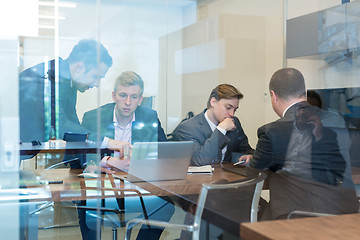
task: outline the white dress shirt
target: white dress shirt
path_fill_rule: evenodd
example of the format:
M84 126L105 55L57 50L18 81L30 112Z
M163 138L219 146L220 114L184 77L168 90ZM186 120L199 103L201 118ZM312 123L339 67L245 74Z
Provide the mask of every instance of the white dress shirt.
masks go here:
M211 121L208 117L207 115L208 109L205 113L205 118L207 121L212 131L214 132L216 128L223 134L226 135L227 131L218 126L217 126L212 122ZM222 157L221 162L222 162L225 156L225 154L227 150L227 146L225 146L222 150Z
M122 127L117 120L115 112L115 108L114 110L113 117L113 122L115 130L114 135L115 140L121 141L128 142L131 144L132 131L132 125L135 120L135 114L133 114L132 120L128 123L126 127ZM119 157L119 152L114 151L114 157Z

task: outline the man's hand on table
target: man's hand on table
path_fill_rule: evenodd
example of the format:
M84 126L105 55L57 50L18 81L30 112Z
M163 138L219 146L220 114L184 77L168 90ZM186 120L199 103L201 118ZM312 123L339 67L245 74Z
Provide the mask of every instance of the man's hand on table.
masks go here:
M102 166L104 167L106 166L108 168L114 168L125 171L129 171L128 170L130 164L130 160L129 158L123 159L118 158L114 157L106 156L100 161L102 162ZM104 164L105 162L105 165Z
M102 172L106 173L111 174L115 173L115 171L112 171L112 170L105 167L93 165L88 165L90 166L87 166L85 170L90 173Z
M132 149L132 145L130 143L123 141L119 141L112 139L108 139L108 141L106 147L107 148L114 151L120 152L120 157L123 157L124 155L124 149L126 150L125 152Z
M245 165L249 164L250 160L254 157L253 156L252 154L247 154L249 155L242 155L240 158L239 156L238 163L235 163L236 166L238 164Z

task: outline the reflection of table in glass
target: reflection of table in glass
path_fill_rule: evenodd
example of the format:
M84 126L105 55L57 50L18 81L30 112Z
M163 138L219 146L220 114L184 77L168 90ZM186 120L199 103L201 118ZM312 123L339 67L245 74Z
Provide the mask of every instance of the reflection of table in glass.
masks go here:
M34 155L40 152L53 153L63 153L65 150L70 151L81 154L84 153L96 153L97 149L101 149L99 144L98 144L94 142L67 142L60 140L55 140L57 141L47 142L42 142L41 145L37 145L33 146L31 142L25 142L21 144L20 145L20 155Z
M28 239L38 239L38 224L37 217L39 212L43 216L49 214L49 220L46 220L46 223L52 222L51 227L59 228L56 226L68 227L66 226L75 227L78 223L78 217L74 203L74 201L89 200L100 200L108 198L118 198L123 199L124 197L139 196L133 191L127 192L122 196L116 191L110 190L114 187L117 189L122 188L138 190L142 195L150 195L150 193L135 186L129 183L126 184L105 174L100 174L100 178L81 178L77 175L83 171L79 169L74 170L66 168L61 169L45 169L30 171L21 171L21 181L20 185L27 188L22 188L24 193L28 193L30 195L22 194L22 199L32 206L32 208L22 209L21 214L23 224L24 234L30 234ZM38 192L40 189L43 195L35 195L34 192ZM63 183L51 184L51 182L59 182L60 179ZM99 186L108 190L99 190ZM72 214L75 210L76 214ZM50 227L46 224L46 228Z
M77 157L82 158L81 162L85 163L85 154L96 154L98 150L102 154L110 152L109 150L101 148L100 144L96 144L95 142L66 142L62 140L54 140L52 141L40 143L42 144L33 146L31 142L25 142L20 144L19 151L23 159L29 159L35 156L33 165L35 169L36 169L42 165L47 165L49 166L63 161L64 156L66 153L68 157L67 160ZM49 159L52 159L52 161L48 162Z

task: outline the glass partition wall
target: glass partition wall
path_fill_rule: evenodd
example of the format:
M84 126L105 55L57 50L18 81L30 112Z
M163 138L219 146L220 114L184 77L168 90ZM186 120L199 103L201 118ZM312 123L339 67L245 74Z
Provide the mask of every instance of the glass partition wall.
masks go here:
M100 174L100 166L107 167L107 156L127 158L130 149L125 147L118 148L112 139L117 138L133 143L135 137L156 142L162 136L170 138L173 131L185 117L205 111L210 91L220 83L232 84L244 94L236 113L252 147L257 147L257 128L278 118L271 107L268 83L273 73L284 66L298 68L304 75L307 86L321 97L323 108L345 120L338 122L323 122L324 126L334 127L341 152L347 164L345 171L347 177L358 174L359 115L358 92L358 0L343 5L338 1L315 1L217 0L74 0L68 1L50 0L3 1L0 6L0 57L1 61L0 100L0 206L1 210L0 231L5 239L54 239L75 238L95 239L115 237L124 238L125 223L133 218L146 217L180 223L186 221L187 208L173 196L195 203L200 189L200 178L186 182L189 189L198 189L197 195L184 191L184 181L174 189L174 184L135 184L114 178L109 174ZM116 136L114 116L129 119L138 104L143 109L152 109L139 126L135 115L133 135ZM181 232L172 230L154 231L146 226L135 231L139 238L145 238L150 234L167 239L182 238ZM223 233L219 221L210 221L209 231L199 233L202 239L207 233L211 240ZM116 80L142 79L143 85L118 88ZM159 129L160 122L164 132L156 132L157 139L146 138L147 134ZM204 176L201 181L211 182L213 176ZM130 133L126 123L120 131ZM121 150L121 154L114 153L114 149ZM79 177L84 170L87 175ZM150 154L152 158L159 156Z
M85 236L110 238L118 228L119 239L123 237L126 220L148 214L157 214L167 221L174 212L185 212L180 208L168 206L174 201L160 198L136 185L127 185L119 180L103 179L99 175L82 178L76 177L82 171L77 169L99 164L104 155L113 154L104 150L102 130L104 115L112 124L114 110L91 112L87 126L96 129L89 133L81 125L87 112L117 100L113 94L115 81L123 72L130 71L139 75L144 83L142 106L156 110L165 134L169 135L189 112L197 114L204 110L210 91L220 83L231 83L243 93L244 97L236 114L239 118L253 148L257 141L256 128L277 118L271 108L268 90L268 82L273 72L283 66L283 28L284 2L280 0L275 1L215 0L163 0L148 1L142 0L77 0L65 1L55 0L23 1L19 0L3 3L1 7L1 29L0 33L1 69L0 133L1 153L1 189L2 229L13 227L12 231L0 231L8 234L6 239L48 239L79 238ZM93 59L89 63L70 55L84 39L90 45L95 42L94 51L86 56ZM147 214L143 210L137 192L127 193L100 189L121 188L136 188L144 198ZM116 209L123 210L125 204L124 220L111 210ZM75 133L67 143L63 142L65 132ZM115 200L120 194L128 194L128 198L121 202ZM180 233L169 231L169 239L180 237ZM210 234L219 235L221 231L215 228ZM90 134L84 143L81 133ZM79 147L68 142L81 140ZM87 51L84 45L79 51L83 53ZM130 111L126 106L123 113ZM107 208L102 212L101 207Z
M344 121L336 127L340 128L343 127L348 129L349 136L351 140L348 144L350 148L348 159L351 163L353 174L356 173L359 166L358 156L359 136L358 94L359 90L358 57L359 50L359 20L358 13L360 8L359 1L352 1L348 3L340 4L333 2L319 4L318 9L308 9L304 11L304 6L294 1L288 1L289 13L287 21L287 31L286 35L287 39L286 53L287 57L286 62L287 66L297 68L303 72L305 77L307 86L310 91L311 96L318 99L318 106L334 114L340 115Z

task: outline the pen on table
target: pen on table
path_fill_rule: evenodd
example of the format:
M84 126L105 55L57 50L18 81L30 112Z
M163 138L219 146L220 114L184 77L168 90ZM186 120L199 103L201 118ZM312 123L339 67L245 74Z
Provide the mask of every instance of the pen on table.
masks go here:
M236 163L234 163L234 166L245 163L247 161L245 160L244 159Z

